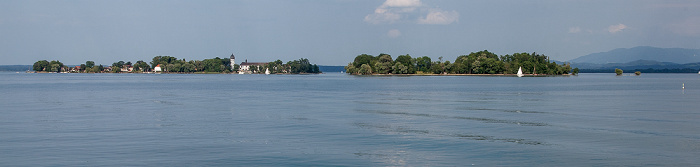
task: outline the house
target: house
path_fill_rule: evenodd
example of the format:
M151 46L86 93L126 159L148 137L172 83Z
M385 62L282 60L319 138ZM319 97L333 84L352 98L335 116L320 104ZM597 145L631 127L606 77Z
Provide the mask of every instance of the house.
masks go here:
M132 72L133 70L133 66L131 65L123 65L121 69L121 72Z
M154 68L154 72L162 72L162 70L160 66L160 64L159 64Z
M81 66L76 66L73 68L71 68L70 72L80 72Z

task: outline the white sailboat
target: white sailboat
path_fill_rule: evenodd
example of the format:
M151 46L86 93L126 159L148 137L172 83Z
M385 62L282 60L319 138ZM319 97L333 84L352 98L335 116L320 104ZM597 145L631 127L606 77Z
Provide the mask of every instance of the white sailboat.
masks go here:
M268 75L270 74L269 68L266 68L265 74Z
M524 76L524 74L522 72L522 67L519 67L519 69L517 73L517 76L520 77Z

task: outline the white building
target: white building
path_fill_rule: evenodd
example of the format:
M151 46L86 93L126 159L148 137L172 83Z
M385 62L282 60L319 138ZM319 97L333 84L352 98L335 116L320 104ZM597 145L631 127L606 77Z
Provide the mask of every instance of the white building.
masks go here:
M268 64L269 63L259 62L250 62L250 63L246 61L242 63L241 62L240 69L238 70L243 71L248 71L255 72L254 70L252 71L251 71L250 67L253 66L263 66Z
M154 72L162 72L162 70L160 66L160 64L159 64L154 68Z

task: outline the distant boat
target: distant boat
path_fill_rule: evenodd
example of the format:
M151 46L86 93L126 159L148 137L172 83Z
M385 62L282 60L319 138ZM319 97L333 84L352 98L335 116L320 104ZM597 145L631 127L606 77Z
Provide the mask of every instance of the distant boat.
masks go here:
M522 72L522 67L519 67L519 69L517 73L517 76L520 77L524 76L524 74Z
M265 74L268 75L270 74L270 72L268 68L266 68Z

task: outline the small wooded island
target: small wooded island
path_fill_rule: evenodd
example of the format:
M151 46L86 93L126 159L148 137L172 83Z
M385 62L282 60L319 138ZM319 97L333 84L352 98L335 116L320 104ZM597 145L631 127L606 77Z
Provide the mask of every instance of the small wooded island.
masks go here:
M239 65L235 63L235 57L232 53L230 58L221 58L217 57L212 59L196 60L192 60L188 61L169 56L155 56L149 64L141 60L134 63L121 61L115 62L110 66L97 65L92 61L86 61L86 63L73 67L69 67L56 60L51 61L41 60L34 63L33 70L37 72L72 73L224 73L247 74L316 74L321 72L316 64L311 64L308 59L304 58L283 63L280 59L272 62L249 62L246 60Z
M521 67L524 74L535 75L568 75L571 70L570 63L559 65L554 62L550 62L547 56L535 53L516 53L509 55L499 56L486 50L483 51L473 52L468 55L462 55L456 58L455 62L446 61L442 62L442 57L438 57L439 61L431 61L431 58L426 56L413 58L408 54L398 56L394 61L389 54L380 54L376 57L371 55L363 54L356 56L353 62L349 63L345 68L348 74L359 75L460 75L515 75ZM578 73L578 69L574 69L574 74Z

